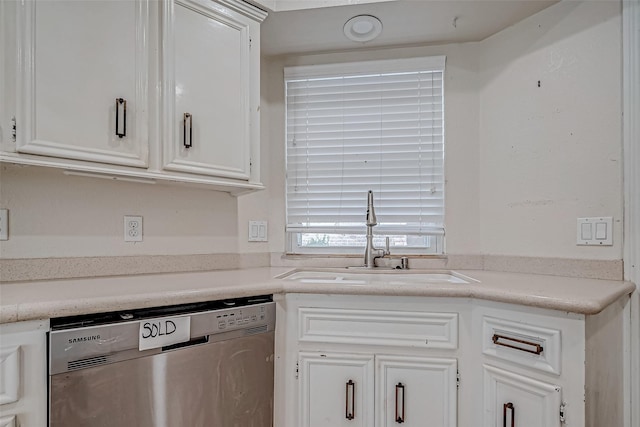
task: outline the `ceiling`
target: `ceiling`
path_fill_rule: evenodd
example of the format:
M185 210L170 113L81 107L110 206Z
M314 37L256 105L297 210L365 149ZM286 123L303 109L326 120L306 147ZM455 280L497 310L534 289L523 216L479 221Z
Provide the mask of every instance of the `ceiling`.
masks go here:
M459 42L480 41L557 2L557 0L470 0L466 1L450 0L433 1L429 0L400 0L392 1L298 10L271 12L263 24L261 32L262 42L261 48L264 55L340 51L361 48L381 47L422 44L437 44ZM359 14L375 15L384 23L382 33L377 39L364 43L351 41L344 36L343 27L346 21Z
M325 7L373 3L385 1L399 1L397 0L246 0L250 3L252 3L258 7L270 11L281 11L318 8Z

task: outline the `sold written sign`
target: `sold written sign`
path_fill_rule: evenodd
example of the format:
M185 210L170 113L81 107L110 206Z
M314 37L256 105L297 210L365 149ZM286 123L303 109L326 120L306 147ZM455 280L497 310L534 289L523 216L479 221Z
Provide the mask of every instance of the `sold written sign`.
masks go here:
M166 346L183 342L189 341L190 337L190 317L170 317L144 320L139 323L139 351Z

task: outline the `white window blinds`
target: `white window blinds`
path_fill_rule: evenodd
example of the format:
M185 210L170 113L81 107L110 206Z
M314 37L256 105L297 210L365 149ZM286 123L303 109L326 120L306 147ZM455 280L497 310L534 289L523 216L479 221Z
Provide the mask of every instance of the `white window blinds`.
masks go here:
M346 233L365 232L367 190L373 190L378 223L376 233L395 234L441 235L444 231L444 165L443 88L444 56L400 61L378 61L326 66L295 67L285 68L286 110L286 168L287 232Z

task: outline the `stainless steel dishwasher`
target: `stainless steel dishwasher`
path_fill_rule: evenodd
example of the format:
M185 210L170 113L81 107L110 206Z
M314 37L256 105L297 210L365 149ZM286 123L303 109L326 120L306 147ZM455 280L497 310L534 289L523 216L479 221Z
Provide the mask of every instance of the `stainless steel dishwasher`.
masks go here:
M53 427L99 427L103 426L148 427L272 427L273 411L273 375L275 308L270 296L202 303L53 319L49 340L49 425Z

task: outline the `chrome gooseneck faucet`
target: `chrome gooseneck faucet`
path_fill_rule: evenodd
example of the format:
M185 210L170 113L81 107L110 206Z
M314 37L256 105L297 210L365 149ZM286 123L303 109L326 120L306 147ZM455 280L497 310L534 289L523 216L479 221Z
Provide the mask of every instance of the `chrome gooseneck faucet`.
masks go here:
M389 237L386 238L386 249L379 249L374 247L373 242L373 227L377 225L377 221L374 208L373 193L370 189L368 195L366 219L367 232L366 237L366 247L364 257L364 267L369 268L375 268L375 259L383 257L390 254L389 247Z

